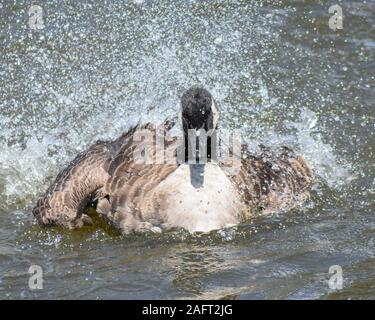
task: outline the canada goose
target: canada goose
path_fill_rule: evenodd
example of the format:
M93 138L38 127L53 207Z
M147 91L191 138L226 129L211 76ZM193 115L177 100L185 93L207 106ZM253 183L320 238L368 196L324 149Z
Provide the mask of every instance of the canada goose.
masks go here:
M219 113L211 94L205 89L198 87L192 87L184 93L181 99L181 111L177 119L167 120L159 127L155 129L150 123L136 126L112 142L98 141L86 151L78 155L58 176L43 198L39 199L33 213L41 227L57 225L70 228L75 228L92 223L91 218L83 212L89 201L97 200L97 213L112 225L125 233L150 231L155 232L173 228L184 228L192 232L199 231L206 232L238 224L257 214L264 214L294 207L309 197L309 190L313 177L312 172L304 157L295 155L290 149L283 147L276 152L262 146L260 154L254 155L249 152L246 145L242 145L238 170L232 171L225 158L218 161L216 151L212 149L211 140L216 135ZM148 143L138 133L147 130L154 132L165 130L161 146ZM208 161L201 163L199 157L197 163L190 163L195 150L207 155ZM184 139L179 139L171 134L171 130L178 121L181 125ZM202 131L210 132L206 145L201 146L199 141L194 145ZM160 154L168 155L168 160L154 161ZM150 163L145 160L144 154L149 153ZM152 135L151 141L158 139L156 135Z

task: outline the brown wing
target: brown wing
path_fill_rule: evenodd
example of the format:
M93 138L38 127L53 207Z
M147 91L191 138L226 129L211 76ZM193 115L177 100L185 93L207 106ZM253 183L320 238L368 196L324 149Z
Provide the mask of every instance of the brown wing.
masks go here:
M86 223L90 223L91 219L87 216L82 214L83 209L87 203L94 194L96 190L103 186L106 181L109 177L107 170L113 150L111 143L99 141L86 151L81 153L63 170L59 174L44 196L38 200L36 207L32 210L34 215L41 226L52 226L57 225L72 228L79 227Z
M169 163L155 163L157 152L161 150L162 146L158 146L145 140L135 139L123 145L109 166L109 172L111 176L101 191L102 196L98 203L97 210L109 223L118 228L121 228L123 232L139 231L145 223L140 223L148 219L143 218L140 208L144 199L152 189L162 181L178 167L175 152L177 144L177 139L173 138L168 140L164 140L165 152L171 155ZM133 133L133 137L142 130L147 129L153 135L153 143L154 141L156 130L151 124L147 124L136 128ZM139 154L140 149L152 156L150 157L151 163L144 163L144 158L140 159ZM168 132L175 123L175 120L169 120L162 125Z
M101 200L106 200L108 196L118 189L112 184L120 177L120 181L130 179L132 175L127 175L126 171L130 171L134 174L143 174L139 166L133 167L133 151L137 144L134 140L134 135L137 130L146 129L151 129L151 125L147 124L143 126L136 126L132 128L113 142L98 142L87 150L78 155L64 170L60 172L52 185L47 191L44 197L40 198L33 210L34 215L41 226L52 226L57 225L70 228L79 227L92 221L83 211L89 200L98 194ZM175 124L175 120L167 120L163 125L169 131ZM103 186L110 186L108 194ZM145 173L145 177L149 176ZM113 175L113 179L109 178Z
M293 151L286 147L282 147L278 151L274 152L267 148L261 146L262 150L261 154L257 155L251 155L248 151L245 145L243 151L244 157L242 161L240 170L234 175L228 175L238 189L246 204L252 209L259 209L264 213L268 213L294 207L299 204L309 196L309 188L313 179L313 173L307 161L301 156L295 155Z
M96 191L103 187L110 176L108 172L110 164L120 149L126 147L132 140L132 136L136 128L136 126L112 142L105 142L99 141L87 150L81 153L63 170L59 174L44 196L38 200L37 204L33 210L34 215L41 226L52 226L57 225L70 228L79 227L86 223L90 223L91 219L82 212L88 201L95 195Z

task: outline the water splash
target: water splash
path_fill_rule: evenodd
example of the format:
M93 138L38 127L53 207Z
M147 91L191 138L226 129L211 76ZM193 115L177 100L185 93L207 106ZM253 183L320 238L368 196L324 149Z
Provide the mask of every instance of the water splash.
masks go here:
M312 111L308 109L302 109L299 120L295 122L289 122L286 126L290 129L295 130L294 141L292 141L290 137L285 138L285 144L296 146L296 149L309 160L316 174L321 178L332 188L338 188L349 184L356 177L349 163L344 159L338 159L333 146L325 141L322 136L322 130L319 125L319 120L317 115Z

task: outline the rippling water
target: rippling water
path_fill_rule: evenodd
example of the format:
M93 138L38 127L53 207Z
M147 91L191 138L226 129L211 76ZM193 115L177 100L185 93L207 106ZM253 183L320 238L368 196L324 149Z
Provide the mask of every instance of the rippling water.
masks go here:
M336 1L242 1L238 0L134 1L66 1L54 0L42 2L44 30L30 29L28 11L33 1L7 1L0 2L0 272L0 299L34 298L114 298L209 298L276 299L375 298L375 163L374 159L375 139L375 1L340 1L344 14L343 30L332 31L328 26L328 8ZM119 236L98 220L95 226L72 232L58 229L39 229L30 213L35 201L65 164L97 139L114 138L140 119L158 121L178 112L180 96L185 89L198 82L210 89L222 111L222 126L229 128L240 128L249 144L289 145L308 158L317 176L312 199L302 207L285 214L259 218L234 228L203 235L191 235L183 231L143 236ZM44 289L33 291L28 289L28 270L31 264L41 265L44 272ZM343 268L344 289L335 291L328 287L329 267L337 264Z

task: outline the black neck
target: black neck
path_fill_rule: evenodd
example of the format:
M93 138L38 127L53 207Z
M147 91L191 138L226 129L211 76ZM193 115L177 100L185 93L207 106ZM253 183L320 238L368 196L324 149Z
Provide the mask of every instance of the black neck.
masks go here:
M189 141L187 132L184 136L185 158L185 163L188 163L189 159L189 150L191 150L190 155L191 160L194 159L195 154L195 163L203 163L208 162L216 158L216 129L213 133L205 138L201 137L196 137L195 146L194 145L194 141ZM192 151L195 147L195 152Z

